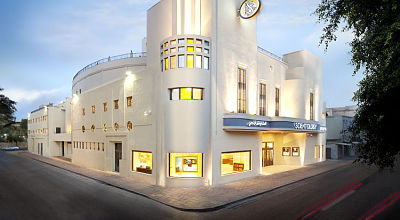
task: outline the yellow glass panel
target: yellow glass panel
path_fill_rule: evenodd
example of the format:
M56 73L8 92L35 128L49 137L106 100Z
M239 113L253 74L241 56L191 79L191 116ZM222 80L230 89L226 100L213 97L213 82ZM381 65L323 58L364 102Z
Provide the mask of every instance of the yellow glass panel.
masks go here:
M164 54L167 55L168 53L168 49L164 51Z
M173 177L202 177L203 171L203 154L201 153L170 153L170 176Z
M170 66L171 64L170 68L172 69L175 69L176 67L176 56L172 56L170 57L171 61L171 62Z
M164 45L164 47L168 47L168 42L165 42Z
M181 88L180 91L181 94L180 99L183 100L191 100L192 98L192 88Z
M250 151L247 151L243 152L234 152L222 153L221 156L221 173L222 175L232 173L242 172L250 170L250 167L251 155Z
M194 47L192 46L188 46L187 49L187 51L194 51Z
M202 96L203 90L204 89L197 88L193 88L193 100L202 100L203 98L203 94Z
M165 58L164 63L164 70L168 70L169 69L169 65L168 58Z
M187 43L194 43L194 39L192 38L188 38L187 41Z
M194 55L187 55L187 68L193 68L194 66Z
M140 152L134 151L133 154L133 164L132 169L135 171L150 174L152 174L152 153L148 152Z

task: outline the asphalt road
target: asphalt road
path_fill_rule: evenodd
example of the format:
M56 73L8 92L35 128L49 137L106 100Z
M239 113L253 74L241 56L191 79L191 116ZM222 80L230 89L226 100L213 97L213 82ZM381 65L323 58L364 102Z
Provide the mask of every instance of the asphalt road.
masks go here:
M400 169L379 171L376 169L359 165L355 165L334 171L290 185L254 198L243 201L217 211L201 213L183 212L148 199L98 182L40 162L6 153L0 151L0 219L123 219L244 219L299 219L303 218L312 219L357 219L361 217L376 219L400 219Z

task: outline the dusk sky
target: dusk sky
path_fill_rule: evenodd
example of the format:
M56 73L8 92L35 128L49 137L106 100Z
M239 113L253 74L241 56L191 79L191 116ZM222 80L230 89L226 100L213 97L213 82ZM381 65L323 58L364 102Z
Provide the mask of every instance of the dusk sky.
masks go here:
M37 108L42 104L57 103L71 96L71 84L73 76L83 67L101 58L131 52L141 52L141 40L146 34L146 11L159 0L115 0L111 1L99 0L71 0L65 1L43 0L3 0L0 9L0 87L4 88L5 95L18 102L17 107L18 111L15 115L17 119L26 118L28 113ZM263 10L258 17L258 45L280 56L287 53L303 49L308 49L323 59L323 98L329 108L355 104L350 100L357 88L358 81L362 78L361 74L352 77L353 67L349 64L350 58L350 47L345 43L351 41L352 33L340 33L338 41L332 44L326 54L323 46L318 46L323 24L316 24L317 18L312 15L320 0L263 0L264 6Z

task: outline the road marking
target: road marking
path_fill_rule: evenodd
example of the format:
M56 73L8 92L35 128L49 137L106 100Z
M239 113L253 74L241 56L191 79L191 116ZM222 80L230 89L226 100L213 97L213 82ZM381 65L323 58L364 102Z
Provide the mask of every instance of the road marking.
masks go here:
M368 220L372 219L378 215L382 212L387 208L397 202L400 198L400 190L397 191L386 198L380 202L371 209L369 210L359 218L357 219L360 220Z
M323 211L325 211L334 206L345 199L352 194L355 193L355 190L353 190L351 191L345 195L341 197L329 205L321 209Z

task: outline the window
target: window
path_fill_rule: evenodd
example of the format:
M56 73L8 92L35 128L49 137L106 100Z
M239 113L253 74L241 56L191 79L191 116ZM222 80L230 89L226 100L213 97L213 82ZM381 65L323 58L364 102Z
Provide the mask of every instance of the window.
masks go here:
M209 57L204 57L204 69L209 70Z
M104 143L102 143L102 151L104 151Z
M92 112L94 115L95 111L95 105L92 105L91 109L92 107Z
M169 173L171 177L202 177L203 175L203 154L201 153L170 153L169 156Z
M83 108L82 111L82 115L85 115L85 108Z
M204 51L203 52L207 54L209 54L209 49L204 48Z
M194 55L192 54L188 54L187 57L187 68L193 68L194 66Z
M119 107L119 103L118 105L119 100L114 100L114 109L118 109Z
M187 43L192 43L193 44L194 43L194 39L192 38L187 38Z
M202 40L200 39L196 39L196 44L202 44Z
M92 144L93 143L89 142L89 150L93 149L92 148Z
M282 156L291 156L291 148L289 147L283 147L282 150Z
M315 146L314 149L314 158L316 159L320 158L320 146Z
M150 152L144 152L136 151L132 151L132 170L138 172L140 172L148 174L152 174L152 153Z
M95 130L95 125L92 125L91 127L91 131L94 132Z
M176 40L171 40L170 44L173 45L175 45L176 44Z
M247 90L246 85L246 71L243 69L239 68L238 71L238 113L246 113L246 101L247 93L246 95Z
M260 115L265 116L266 114L266 84L262 83L260 83L259 100L259 113Z
M313 93L310 93L310 120L314 120L314 97Z
M242 152L227 152L221 153L221 175L228 174L242 172L251 170L251 151L244 151Z
M119 127L119 124L118 123L114 123L114 130L117 131L118 131Z
M82 126L82 131L84 134L85 130L85 126Z
M196 55L196 68L197 68L201 69L202 67L202 56L200 55Z
M128 107L132 106L132 96L128 96L130 97L127 97L127 105Z
M196 52L197 52L201 53L202 52L202 48L200 47L196 47Z
M104 112L106 112L108 108L107 102L106 102L104 103L103 104L103 108Z
M188 87L186 88L176 88L170 89L170 100L203 100L203 88L192 88Z
M181 52L185 51L185 47L181 46L182 47L178 47L178 51Z
M182 39L178 39L178 44L181 44L185 42L185 39L181 38Z
M171 69L175 69L176 67L176 56L172 56L170 57L171 61L170 60L171 64L170 63L171 66L170 67Z
M133 126L132 122L130 121L128 121L127 124L127 128L130 132L132 130Z
M187 51L194 51L194 47L192 46L188 46L187 49Z
M175 53L176 51L176 47L172 48L170 50L171 53Z
M204 45L207 46L209 46L209 41L204 41Z
M300 155L300 148L298 147L292 147L292 156L297 157L301 156Z
M178 55L178 68L184 68L185 66L184 55Z
M88 142L86 142L86 149L88 149Z
M97 146L98 151L100 151L100 143L98 141Z
M279 88L275 88L275 116L279 116L280 112L279 110L280 108L280 90Z
M168 47L168 42L165 42L164 45L164 47Z
M103 129L106 133L107 129L107 124L103 124Z
M169 68L169 64L168 59L169 61L168 57L164 59L164 70L168 70Z
M167 48L164 52L165 55L168 55L168 50Z

